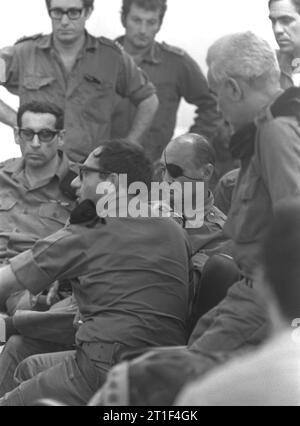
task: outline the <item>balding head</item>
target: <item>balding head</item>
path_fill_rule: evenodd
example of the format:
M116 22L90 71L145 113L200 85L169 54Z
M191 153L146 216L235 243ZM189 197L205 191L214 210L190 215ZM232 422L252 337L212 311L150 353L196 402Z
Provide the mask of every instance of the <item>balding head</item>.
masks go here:
M179 176L182 180L189 177L193 179L201 181L210 179L214 169L215 161L215 154L214 150L207 140L203 136L196 134L189 133L178 137L171 141L167 146L161 160L163 165L168 164L179 166L182 170L182 177Z

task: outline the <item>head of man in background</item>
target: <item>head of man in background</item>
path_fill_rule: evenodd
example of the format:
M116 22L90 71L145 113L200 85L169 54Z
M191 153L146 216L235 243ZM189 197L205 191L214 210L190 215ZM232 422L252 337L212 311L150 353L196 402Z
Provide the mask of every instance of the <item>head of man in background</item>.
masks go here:
M144 52L151 48L156 36L160 29L167 9L167 4L166 0L123 0L121 16L122 23L125 29L125 36L124 47L126 51L133 55Z
M252 122L261 109L271 101L280 90L280 84L279 80L280 72L278 63L274 54L267 42L250 32L246 32L225 36L218 40L210 47L207 57L207 63L209 68L208 79L211 92L215 94L219 108L225 118L233 127L236 132L247 124Z
M84 39L85 29L85 25L92 13L94 4L94 0L46 0L47 9L52 22L53 37L55 42L64 45L71 45Z
M280 51L286 53L295 58L300 57L300 0L269 0L269 16L276 41L277 41Z

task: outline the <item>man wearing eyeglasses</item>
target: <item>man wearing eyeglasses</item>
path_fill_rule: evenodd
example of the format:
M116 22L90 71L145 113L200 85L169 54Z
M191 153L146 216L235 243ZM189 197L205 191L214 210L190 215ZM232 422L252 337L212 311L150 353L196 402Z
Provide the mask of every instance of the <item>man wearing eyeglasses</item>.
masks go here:
M138 69L133 60L115 43L102 37L96 38L86 32L85 25L92 13L94 0L46 0L47 8L52 24L52 34L44 36L40 35L18 41L15 46L1 50L0 80L11 93L19 95L21 104L36 99L53 102L64 109L66 134L65 141L65 149L70 159L77 162L85 159L92 149L98 146L100 140L109 138L111 116L116 93L127 98L136 105L137 109L133 123L126 136L133 142L139 142L142 135L151 123L158 105L154 87L142 71ZM0 121L11 126L16 125L16 116L14 111L2 102L0 106Z

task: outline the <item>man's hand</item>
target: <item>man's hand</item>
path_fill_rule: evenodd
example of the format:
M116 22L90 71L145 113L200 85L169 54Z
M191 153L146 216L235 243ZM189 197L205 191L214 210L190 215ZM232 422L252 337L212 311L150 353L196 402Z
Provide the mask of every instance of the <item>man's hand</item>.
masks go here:
M59 289L59 283L56 281L50 288L47 295L46 302L48 306L51 306L60 301L60 298L58 293Z

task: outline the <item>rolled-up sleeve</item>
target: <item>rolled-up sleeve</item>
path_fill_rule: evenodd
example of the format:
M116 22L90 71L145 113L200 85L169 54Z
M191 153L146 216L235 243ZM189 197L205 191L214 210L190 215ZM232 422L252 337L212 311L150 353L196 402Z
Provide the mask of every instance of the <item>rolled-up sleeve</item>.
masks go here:
M137 106L137 105L157 92L153 84L150 82L148 77L143 70L140 69L135 63L131 56L124 51L122 51L122 65L119 73L117 85L117 91L120 96L125 98L129 98L133 104Z
M0 80L0 84L5 86L8 90L14 94L18 95L19 91L19 68L18 51L18 47L14 46L10 46L0 50L0 67L1 73Z
M10 260L10 264L18 282L21 286L29 290L32 294L37 294L47 288L56 280L69 279L75 278L84 273L84 266L86 258L86 251L84 245L84 240L83 236L73 232L69 229L64 229L43 240L38 241L32 249L21 254Z

